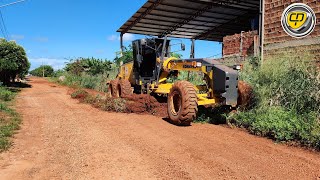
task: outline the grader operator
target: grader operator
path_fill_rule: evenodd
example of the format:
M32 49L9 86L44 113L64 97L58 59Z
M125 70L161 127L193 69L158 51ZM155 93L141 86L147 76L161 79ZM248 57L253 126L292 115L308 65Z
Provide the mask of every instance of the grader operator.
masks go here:
M166 37L162 38L140 39L132 42L133 54L133 61L122 65L116 78L109 83L109 91L111 96L116 98L121 97L125 97L133 93L139 94L162 95L167 97L167 109L170 120L177 125L190 125L192 121L196 118L198 110L198 106L213 106L220 105L233 107L237 107L238 91L238 71L222 64L215 60L202 58L180 59L174 57L170 57L170 40ZM203 73L204 85L194 85L190 82L186 80L179 81L169 84L168 79L172 76L178 76L180 71L199 72ZM181 47L184 51L185 47L182 43Z

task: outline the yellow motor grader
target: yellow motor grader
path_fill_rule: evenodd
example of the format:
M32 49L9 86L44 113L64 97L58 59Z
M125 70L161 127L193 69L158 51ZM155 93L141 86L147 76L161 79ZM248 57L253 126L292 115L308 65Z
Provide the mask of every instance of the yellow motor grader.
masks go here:
M198 110L198 106L212 106L221 105L233 107L237 107L238 91L238 72L236 69L226 66L215 60L202 58L180 59L174 57L170 57L170 40L166 37L162 38L149 38L136 40L132 42L133 54L133 61L122 65L116 78L109 83L109 91L111 96L116 98L121 97L125 97L133 93L139 94L162 95L167 97L167 108L169 117L172 122L178 125L189 125L196 118ZM194 85L188 81L178 81L174 83L169 83L168 80L172 77L178 76L180 71L198 72L203 74L203 79L205 83L202 85ZM185 49L183 43L180 48Z

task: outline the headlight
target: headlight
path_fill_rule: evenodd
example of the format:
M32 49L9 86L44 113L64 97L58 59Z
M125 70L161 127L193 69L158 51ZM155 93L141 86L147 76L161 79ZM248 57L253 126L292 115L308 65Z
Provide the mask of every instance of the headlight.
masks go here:
M237 70L241 70L241 65L235 65L235 69Z

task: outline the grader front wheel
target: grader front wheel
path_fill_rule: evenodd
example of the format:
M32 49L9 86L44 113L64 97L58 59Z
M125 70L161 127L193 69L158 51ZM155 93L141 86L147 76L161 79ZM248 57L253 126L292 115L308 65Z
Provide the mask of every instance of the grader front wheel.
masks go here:
M198 109L198 103L196 90L194 88L193 84L187 81L177 81L172 87L169 94L168 95L168 113L170 120L174 123L178 125L190 125L191 123L196 117Z
M132 94L132 90L130 82L127 80L122 79L122 80L119 81L118 89L120 89L120 97L126 97Z
M120 94L119 96L118 81L119 80L111 80L108 88L108 91L111 97L115 98L119 98Z

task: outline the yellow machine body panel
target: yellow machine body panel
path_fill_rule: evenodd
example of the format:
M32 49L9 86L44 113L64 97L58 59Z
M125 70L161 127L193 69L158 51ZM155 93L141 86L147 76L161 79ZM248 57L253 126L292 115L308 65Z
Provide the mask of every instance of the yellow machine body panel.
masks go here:
M118 72L117 78L122 79L130 80L128 81L132 84L136 83L135 82L133 75L133 62L128 62L130 63L123 64L119 69L119 74Z
M182 71L186 71L201 72L207 75L208 78L212 79L212 73L210 72L206 72L206 67L199 63L195 61L193 62L184 62L182 61L178 62L174 61L179 59L172 57L170 57L163 61L163 67L164 71L160 74L160 76L158 84L154 83L150 85L150 91L157 94L169 94L170 91L173 85L172 83L167 83L166 81L169 73L168 72L173 70ZM195 90L199 93L197 94L198 100L198 105L214 105L218 101L214 98L213 94L212 86L208 84L208 86L194 86ZM133 86L136 82L134 78L133 67L133 62L129 62L129 63L124 64L119 68L119 72L117 78L129 80L129 81ZM209 93L204 94L200 94L200 91L206 91ZM157 63L161 62L159 58L157 58ZM142 85L141 81L139 84ZM213 98L209 98L209 97L213 97Z

